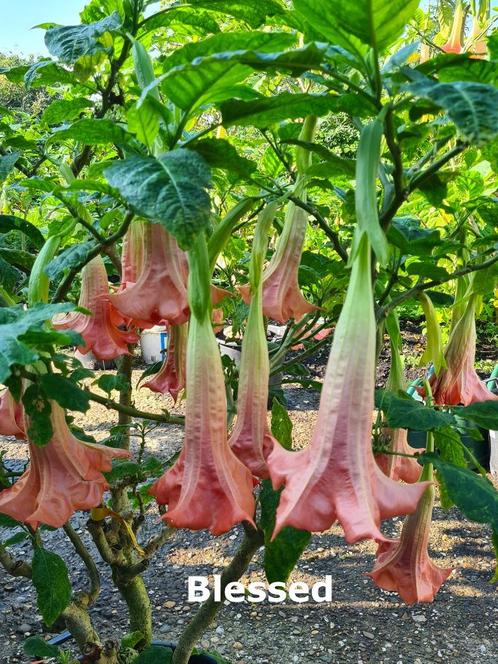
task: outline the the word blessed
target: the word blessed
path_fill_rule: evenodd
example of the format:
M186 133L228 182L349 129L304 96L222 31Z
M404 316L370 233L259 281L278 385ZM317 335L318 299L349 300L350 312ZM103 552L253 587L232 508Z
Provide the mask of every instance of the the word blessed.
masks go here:
M311 600L318 603L328 602L332 601L332 577L328 574L323 581L317 582L311 586L304 582L294 582L287 585L282 582L275 582L268 584L261 582L251 582L246 586L239 582L230 582L223 589L221 581L221 575L213 575L213 601L220 602L225 600L231 603L240 603L244 602L259 603L266 601L273 603L282 603L287 599L296 603L303 603ZM208 599L211 593L208 576L190 576L187 581L188 593L188 602L202 602Z

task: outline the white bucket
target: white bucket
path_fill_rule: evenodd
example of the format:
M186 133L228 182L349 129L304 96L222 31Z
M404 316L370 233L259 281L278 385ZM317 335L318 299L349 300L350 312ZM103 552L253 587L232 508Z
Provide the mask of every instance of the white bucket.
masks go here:
M496 478L498 478L498 431L489 430L490 444L490 471L492 475Z
M168 335L166 326L157 325L142 332L140 341L142 358L146 364L153 364L162 360L165 356L167 348L167 341Z

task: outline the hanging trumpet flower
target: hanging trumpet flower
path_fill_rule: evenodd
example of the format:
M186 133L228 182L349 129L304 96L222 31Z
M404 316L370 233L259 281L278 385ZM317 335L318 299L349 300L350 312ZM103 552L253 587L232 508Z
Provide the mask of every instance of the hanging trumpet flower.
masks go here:
M183 449L175 465L154 484L151 490L159 504L168 504L168 510L164 517L168 524L177 528L208 529L215 535L225 532L241 521L252 522L255 508L251 473L237 458L229 447L227 437L227 406L224 379L219 348L213 331L211 317L210 271L205 237L201 235L195 241L189 253L189 300L191 311L187 349L187 396L185 420L185 435Z
M466 8L462 0L457 0L457 2L454 14L450 35L447 41L441 48L446 53L453 53L457 54L462 53L463 49L462 39L464 30L464 26L466 14Z
M185 267L183 263L184 255L173 236L164 229L160 224L143 222L143 267L135 283L121 292L111 296L111 302L122 315L134 321L138 327L147 328L166 322L176 326L186 322L189 314L188 309Z
M179 393L185 388L186 370L186 350L187 342L188 326L186 323L178 326L172 325L168 327L168 336L167 355L159 371L143 385L153 391L164 394L169 393L176 403L176 401Z
M82 284L79 305L90 311L90 315L78 312L73 312L54 318L53 325L58 329L71 329L79 333L84 338L85 346L78 347L81 353L85 354L91 351L98 360L110 360L129 353L128 345L138 342L138 335L129 328L128 321L111 305L109 292L108 279L104 263L101 257L97 256L86 265L82 272Z
M65 524L76 510L87 510L100 505L107 483L102 473L111 470L113 458L129 458L129 451L84 442L76 438L70 431L66 423L64 410L55 402L50 402L52 411L51 416L53 435L49 443L43 447L38 446L29 440L30 465L26 472L17 480L13 486L0 492L0 512L36 528L42 523L57 528Z
M432 515L434 500L434 493L432 464L426 464L420 480L431 482L424 493L415 512L406 517L402 530L400 540L380 542L377 552L377 559L373 570L369 575L379 587L389 591L396 591L404 601L410 604L421 602L432 602L440 587L452 572L452 568L439 568L431 561L428 551L428 544L432 519ZM429 441L427 448L430 452L432 447Z
M308 220L308 213L290 201L287 207L283 229L278 241L275 252L263 275L263 314L269 318L284 323L291 319L299 320L307 313L317 309L305 300L299 287L298 280L298 272L302 254ZM310 152L300 146L297 150L297 168L298 176L296 184L296 189L302 200L306 203L306 192L305 188L306 170L311 164ZM300 136L301 141L312 141L317 121L316 116L308 116L305 121ZM249 303L251 295L249 286L241 286L240 291L244 300Z
M474 368L476 345L476 337L475 314L478 295L472 293L469 297L463 314L452 330L445 352L446 367L430 379L434 402L439 405L469 405L478 401L497 400L498 396L489 391L484 382L480 380Z
M407 439L408 433L406 429L384 429L383 433L388 438L389 444L388 453L375 455L376 461L384 473L393 480L402 480L408 483L418 482L421 472L421 468L416 459L406 455L414 455L417 451L422 453L423 449L415 449L410 446ZM386 387L391 391L396 393L402 390L406 390L406 382L404 374L404 363L401 355L402 347L402 342L398 319L395 314L391 312L386 321L386 327L390 337L391 363L389 375Z
M344 305L335 332L322 390L318 419L308 449L293 453L276 445L267 460L274 488L284 485L276 518L275 535L285 526L312 531L326 531L337 519L341 523L348 543L368 538L380 541L386 540L379 529L382 519L413 512L427 484L402 485L385 476L375 462L371 443L376 347L376 328L371 280L370 244L364 234L358 248Z
M21 404L15 401L11 393L7 388L0 393L0 435L10 436L14 436L21 439L25 438L23 416L23 409Z
M251 471L257 478L269 478L269 473L265 460L275 444L275 440L268 430L267 415L269 368L268 349L262 307L262 265L266 254L268 231L276 213L276 204L269 204L260 214L256 228L252 252L249 279L251 295L251 301L246 331L243 338L237 404L237 419L229 443L235 454Z
M144 255L143 237L144 231L144 223L140 220L134 220L130 225L123 241L121 264L122 264L121 289L124 289L134 284L138 279L143 267Z

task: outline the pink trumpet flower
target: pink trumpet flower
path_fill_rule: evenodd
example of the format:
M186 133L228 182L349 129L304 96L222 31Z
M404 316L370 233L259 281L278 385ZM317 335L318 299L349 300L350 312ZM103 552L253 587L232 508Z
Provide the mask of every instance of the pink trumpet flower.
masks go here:
M91 351L98 360L110 360L129 353L128 344L136 343L138 339L137 334L128 328L127 322L111 305L109 292L108 279L104 263L101 257L97 256L86 265L82 272L82 284L79 305L89 310L91 315L78 312L73 312L54 318L53 325L58 329L71 329L79 333L86 343L78 348L83 355Z
M150 489L159 504L168 504L168 510L163 518L170 525L177 528L208 529L214 535L224 533L241 521L253 522L255 506L252 492L253 486L251 473L237 458L229 447L227 437L227 405L224 379L219 349L212 327L210 306L209 279L210 275L205 238L201 236L188 254L192 274L189 279L189 298L194 308L189 327L187 350L187 392L184 445L178 461Z
M237 419L229 441L230 446L236 455L251 471L257 478L268 479L269 475L266 459L276 443L268 428L267 415L269 375L270 371L267 342L262 307L261 267L266 253L268 228L275 215L275 205L268 205L261 214L257 225L253 248L250 273L251 291L252 296L246 331L243 337L237 403Z
M86 443L74 437L66 424L64 411L56 402L51 402L53 434L51 441L45 447L40 447L29 441L30 465L26 472L19 478L13 486L0 492L0 511L21 522L26 523L36 529L41 523L57 528L65 524L76 510L88 510L101 504L103 494L108 486L102 473L111 470L113 458L129 458L129 451Z
M149 328L165 321L173 325L179 325L186 322L189 314L188 309L184 255L173 236L166 231L159 223L143 223L144 244L143 249L143 267L135 283L118 293L111 295L111 302L122 315L132 320L138 327Z
M466 13L465 5L459 0L455 10L451 32L448 41L441 47L444 52L450 54L458 54L463 52L462 37Z
M169 326L168 331L169 333L168 338L167 355L160 370L150 379L142 385L153 391L164 394L168 392L176 403L178 395L185 387L186 361L187 324L183 324L179 326Z
M406 429L396 429L385 431L390 438L390 450L394 454L379 454L375 457L378 465L387 476L394 480L401 480L407 483L414 483L418 481L421 473L421 468L416 459L405 456L400 456L400 454L407 455L413 455L418 452L423 452L422 448L415 449L409 445L407 438L408 433Z
M142 269L144 257L143 256L143 223L139 220L134 220L131 224L123 240L122 255L121 261L122 265L121 288L122 290L136 283Z
M15 401L12 395L7 388L0 393L0 435L9 436L14 436L20 439L24 439L25 437L23 417L23 409L21 404Z
M323 386L317 422L308 449L292 453L276 445L267 460L274 488L284 487L277 512L274 536L286 525L310 531L325 531L338 519L343 528L347 542L351 543L364 539L386 540L380 529L381 520L414 511L427 483L403 485L385 476L375 462L371 443L376 347L376 327L371 280L370 246L364 235L353 263L352 274L343 308L335 332Z
M380 542L377 552L377 559L373 570L368 574L380 588L390 591L396 591L406 603L411 604L422 602L432 602L438 590L453 570L449 568L439 568L431 561L428 551L428 543L430 531L434 498L434 488L432 484L426 489L415 512L406 518L403 526L400 540Z
M276 250L263 274L263 312L266 317L284 324L290 319L298 321L306 314L316 310L315 306L306 301L300 290L298 280L298 274L305 238L308 220L308 213L290 201L287 206L283 230L278 240ZM304 185L307 176L306 172L311 164L311 154L306 148L300 147L296 149L296 158L298 175L296 183L296 188L302 201L306 203L306 192ZM308 116L305 120L299 137L301 141L309 142L313 140L317 120L316 116ZM250 300L250 287L246 285L239 288L243 299L247 304Z
M476 295L471 295L467 304L465 311L452 330L444 355L447 367L442 368L437 375L433 376L430 381L434 403L438 405L462 405L466 406L479 401L498 400L498 395L493 394L479 378L474 367L476 347L476 330L475 321Z

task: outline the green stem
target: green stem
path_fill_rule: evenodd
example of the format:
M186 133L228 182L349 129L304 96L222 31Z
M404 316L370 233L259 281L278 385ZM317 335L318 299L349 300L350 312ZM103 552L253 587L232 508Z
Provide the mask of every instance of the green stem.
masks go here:
M214 619L222 603L216 602L212 592L209 599L202 605L181 635L172 660L173 664L188 664L191 654L196 643ZM221 589L222 597L227 584L239 580L247 569L254 555L264 542L263 534L248 525L245 529L245 536L233 559L223 572L221 576Z

